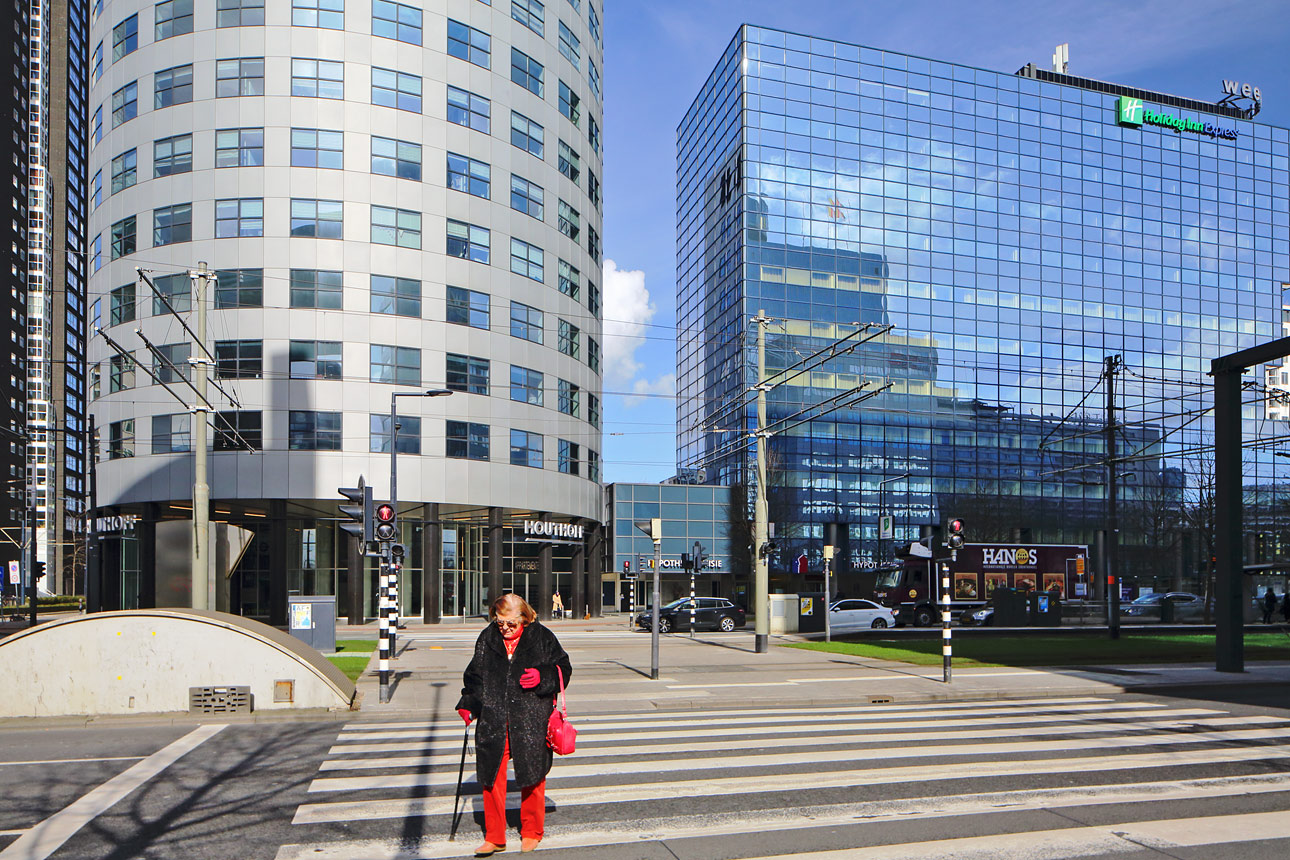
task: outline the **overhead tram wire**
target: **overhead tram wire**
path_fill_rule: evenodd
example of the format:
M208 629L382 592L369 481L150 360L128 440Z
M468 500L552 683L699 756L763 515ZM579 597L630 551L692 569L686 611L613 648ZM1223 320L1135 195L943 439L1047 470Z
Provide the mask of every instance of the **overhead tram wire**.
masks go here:
M205 355L207 363L213 367L217 365L216 357L208 350L205 344L198 339L196 334L180 316L168 299L157 287L153 281L145 273L146 269L136 268L138 278L148 284L156 299L160 300L172 316L178 321L185 331ZM216 380L213 373L209 381L236 409L242 409L241 404L236 396L226 391Z

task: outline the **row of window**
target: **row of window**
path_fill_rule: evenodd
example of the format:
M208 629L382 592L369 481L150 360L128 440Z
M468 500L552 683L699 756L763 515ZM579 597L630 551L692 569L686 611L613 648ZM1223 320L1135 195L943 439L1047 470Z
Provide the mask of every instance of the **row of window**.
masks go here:
M295 451L341 451L343 441L341 412L291 410L288 414L287 449ZM263 451L263 416L260 411L240 410L215 412L213 447L215 451ZM447 420L444 425L445 456L452 459L491 460L491 426L482 423ZM185 453L193 450L190 413L151 416L151 453L156 454ZM602 473L599 453L578 443L558 438L555 465L558 471L572 475L584 475L590 480L598 482ZM540 469L545 467L545 437L540 433L510 429L510 464ZM108 459L134 458L136 451L136 419L127 419L109 424ZM400 416L396 447L400 454L422 455L421 418ZM390 453L392 437L389 414L370 414L369 451L373 453Z

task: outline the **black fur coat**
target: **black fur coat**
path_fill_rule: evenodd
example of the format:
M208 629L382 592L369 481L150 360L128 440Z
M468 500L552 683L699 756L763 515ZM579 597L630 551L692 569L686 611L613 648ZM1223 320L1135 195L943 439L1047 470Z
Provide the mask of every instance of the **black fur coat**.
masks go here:
M508 733L517 783L521 787L530 787L542 781L551 768L553 754L546 741L547 726L558 688L557 665L562 672L566 688L572 673L569 658L552 631L535 621L525 627L512 659L508 658L502 636L496 625L490 623L477 639L474 655L464 673L464 685L457 709L467 709L476 720L477 777L482 788L490 788L496 778ZM537 668L541 677L537 687L525 691L517 681L527 668Z

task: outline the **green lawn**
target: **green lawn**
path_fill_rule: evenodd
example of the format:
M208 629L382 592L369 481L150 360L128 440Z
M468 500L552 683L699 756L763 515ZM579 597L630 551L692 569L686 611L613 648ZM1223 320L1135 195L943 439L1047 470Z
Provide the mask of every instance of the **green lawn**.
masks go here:
M355 681L361 676L378 644L376 640L337 640L337 653L333 655L328 655L328 659L342 671L351 681Z
M1214 634L1141 635L1124 635L1118 640L1093 636L1066 636L956 637L953 643L954 666L1058 666L1213 661L1215 653ZM917 665L942 665L940 638L924 640L886 640L855 642L802 642L786 646ZM1280 632L1245 634L1245 658L1255 660L1290 658L1290 636Z

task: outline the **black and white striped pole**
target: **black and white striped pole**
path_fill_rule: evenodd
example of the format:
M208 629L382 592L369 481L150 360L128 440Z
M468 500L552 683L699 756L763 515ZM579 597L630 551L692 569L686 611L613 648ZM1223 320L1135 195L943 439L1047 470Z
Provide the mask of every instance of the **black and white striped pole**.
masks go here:
M379 594L378 598L379 616L379 702L388 703L390 698L389 679L389 663L391 642L390 638L387 576L386 560L382 558L379 563Z
M950 566L948 562L943 561L939 563L941 575L940 579L942 611L941 613L942 625L943 679L946 684L951 682L952 666L951 615Z
M388 599L390 607L390 637L391 659L397 659L397 640L400 615L399 596L399 572L400 564L393 559L389 568L388 579L389 583L388 592Z

